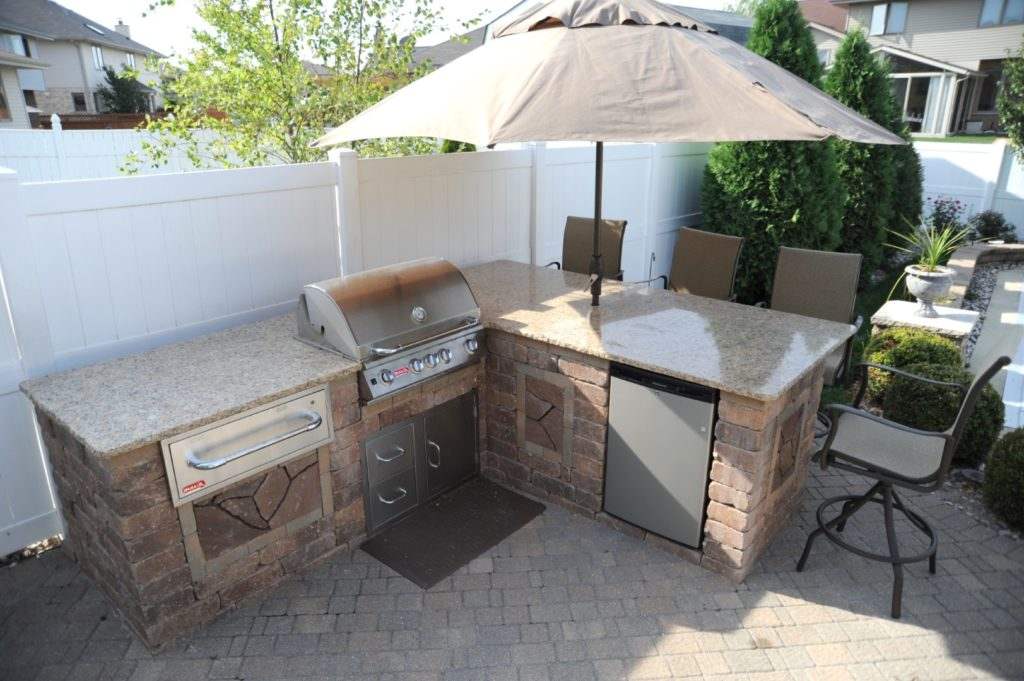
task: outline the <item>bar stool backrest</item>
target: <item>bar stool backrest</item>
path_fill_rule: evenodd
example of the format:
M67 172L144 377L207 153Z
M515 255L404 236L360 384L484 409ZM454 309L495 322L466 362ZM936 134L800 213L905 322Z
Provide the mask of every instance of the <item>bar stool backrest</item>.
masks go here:
M562 270L585 274L589 273L591 256L593 252L593 218L567 216L563 240L563 250L561 264ZM602 219L600 227L600 243L604 275L608 277L617 277L620 272L624 236L627 220Z
M787 247L781 247L775 273L770 308L776 310L843 323L851 323L854 318L862 255L854 253L838 253Z
M946 432L950 436L946 443L937 482L939 485L945 479L960 440L963 435L968 420L973 413L979 399L984 388L998 372L1012 362L1008 356L1000 356L986 370L976 376L967 391L953 423Z
M674 249L672 264L667 288L678 292L725 300L731 299L737 264L743 243L743 238L684 227L680 229Z

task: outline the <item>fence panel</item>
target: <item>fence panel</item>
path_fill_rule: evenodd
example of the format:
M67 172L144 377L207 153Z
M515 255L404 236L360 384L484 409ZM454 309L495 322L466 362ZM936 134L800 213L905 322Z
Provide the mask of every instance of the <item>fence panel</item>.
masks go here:
M365 269L430 255L445 257L457 264L463 265L498 259L530 260L531 167L532 155L527 149L398 158L346 159L341 162L358 163L358 224L346 224L345 230L359 229L360 235L347 234L346 241L352 251L350 269Z
M17 171L21 182L51 181L116 177L122 175L121 168L130 153L141 155L143 142L153 138L149 133L135 130L0 130L0 165ZM163 174L197 170L180 147L171 151L165 164L157 167L143 162L139 168L139 174ZM205 140L212 139L212 134L207 131L198 131L198 138ZM219 166L210 160L204 167L210 169Z

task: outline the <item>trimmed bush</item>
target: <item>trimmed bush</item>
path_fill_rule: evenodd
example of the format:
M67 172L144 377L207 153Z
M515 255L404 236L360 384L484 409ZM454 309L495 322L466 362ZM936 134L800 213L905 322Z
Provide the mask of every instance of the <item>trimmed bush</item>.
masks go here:
M861 280L865 287L882 260L886 229L893 229L896 222L893 202L896 173L892 146L888 145L863 144L841 140L835 143L838 172L847 194L843 209L843 221L841 251L863 254ZM837 49L834 63L825 79L825 91L839 101L866 117L884 126L890 125L893 117L893 101L887 64L872 52L872 46L861 31L853 31L844 38Z
M963 362L959 348L953 341L933 333L911 328L892 327L871 336L865 348L863 356L864 361L902 369L912 364L927 363L962 368ZM892 375L887 372L869 369L867 394L871 400L882 400L889 386Z
M1009 432L999 439L989 456L986 468L983 489L984 498L989 508L1014 528L1024 531L1024 429L1016 429Z
M709 155L702 186L703 229L746 238L737 272L735 289L739 301L750 303L769 300L779 246L788 246L833 251L840 243L844 191L838 178L833 141L817 142L762 142L716 144ZM820 86L821 67L812 35L795 0L767 0L758 3L747 47L816 86Z
M968 222L973 231L973 237L980 239L1001 239L1009 243L1016 241L1016 229L1014 225L1008 222L1001 212L993 210L986 210L973 215Z
M962 403L963 392L951 387L932 385L904 377L894 376L885 395L883 409L886 418L911 427L934 431L943 431L952 425ZM1004 422L1004 409L1001 397L991 385L986 385L973 412L969 418L953 459L959 463L972 466L978 465L984 460L998 437ZM942 364L919 363L907 366L903 369L915 375L942 381L949 381L969 385L974 376L967 370Z

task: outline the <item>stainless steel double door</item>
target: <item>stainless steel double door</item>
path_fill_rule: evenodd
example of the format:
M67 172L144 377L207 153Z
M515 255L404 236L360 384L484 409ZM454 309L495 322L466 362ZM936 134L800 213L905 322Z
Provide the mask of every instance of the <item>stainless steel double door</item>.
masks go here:
M373 532L421 504L456 486L478 471L477 394L473 391L437 406L424 413L380 431L365 442L363 455L369 531Z

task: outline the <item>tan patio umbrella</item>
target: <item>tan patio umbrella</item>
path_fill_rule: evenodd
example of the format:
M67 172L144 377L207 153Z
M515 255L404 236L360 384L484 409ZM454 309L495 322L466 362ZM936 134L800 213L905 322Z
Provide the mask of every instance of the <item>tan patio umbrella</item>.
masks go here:
M493 40L405 87L326 134L316 144L323 147L360 139L408 136L440 137L487 146L502 142L581 140L596 141L596 165L594 255L591 261L593 305L599 304L602 271L598 235L601 212L603 142L652 142L790 140L813 141L836 137L863 143L903 144L905 140L832 99L810 84L667 5L649 0L553 0L523 14L496 31Z

